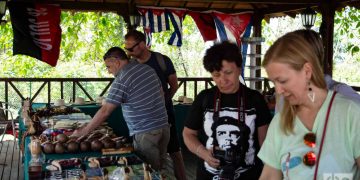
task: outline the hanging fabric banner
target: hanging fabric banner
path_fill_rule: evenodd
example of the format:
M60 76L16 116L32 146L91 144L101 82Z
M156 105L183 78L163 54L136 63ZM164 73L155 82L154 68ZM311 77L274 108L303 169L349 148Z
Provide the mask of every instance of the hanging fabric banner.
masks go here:
M138 7L138 11L142 16L141 23L143 27L149 27L152 34L154 32L159 32L167 30L170 30L169 18L167 13L165 13L165 9L161 8L154 8L142 7Z
M138 10L142 17L141 23L144 28L144 32L149 40L151 36L151 33L164 31L170 29L169 18L174 28L174 30L168 43L168 44L173 45L180 47L182 44L182 23L184 19L186 13L188 13L194 20L205 42L206 41L216 40L221 41L229 41L237 43L240 47L241 43L241 39L244 33L246 28L249 24L251 20L252 12L239 13L235 14L227 14L219 12L213 11L201 12L189 11L185 9L177 9L149 7L139 6ZM151 42L147 42L148 46Z
M170 45L175 45L179 47L182 45L182 23L184 19L186 12L186 10L184 9L167 9L166 11L169 15L171 21L174 28L174 32L172 34L168 43Z
M61 37L60 17L61 11L60 6L56 5L45 4L27 3L19 4L18 2L15 6L10 0L9 5L9 9L10 13L13 32L14 36L13 43L13 55L21 54L30 56L40 60L52 66L56 66L59 56Z
M241 49L242 55L242 69L246 68L245 67L248 47L249 46L248 43L242 43L242 51ZM245 32L243 34L242 38L246 38L250 37L250 36L253 22L252 17L251 19L245 30ZM242 77L244 77L244 71L242 71Z
M210 12L203 12L189 11L188 14L192 17L196 24L202 36L204 41L212 41L217 39L215 23L214 24L214 19Z
M219 41L227 41L236 42L240 47L241 43L241 39L243 34L251 19L252 15L253 14L248 12L246 13L226 14L218 12L213 12L215 24L216 25L217 35Z
M143 28L146 40L146 45L149 49L151 46L152 38L151 31L149 27L145 27Z

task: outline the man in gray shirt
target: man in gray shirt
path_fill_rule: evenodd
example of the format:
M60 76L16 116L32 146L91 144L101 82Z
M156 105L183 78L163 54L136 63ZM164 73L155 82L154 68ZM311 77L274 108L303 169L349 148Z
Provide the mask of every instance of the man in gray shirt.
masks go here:
M124 118L129 129L130 135L134 137L133 145L136 151L145 158L145 161L149 163L153 169L160 171L164 169L163 165L166 158L166 152L169 139L169 127L161 83L154 70L150 67L139 63L135 61L130 61L124 51L118 47L112 47L104 56L104 60L109 73L113 74L116 77L112 84L107 97L106 102L95 115L92 121L87 125L75 131L72 136L80 136L92 131L108 118L117 106L121 105Z

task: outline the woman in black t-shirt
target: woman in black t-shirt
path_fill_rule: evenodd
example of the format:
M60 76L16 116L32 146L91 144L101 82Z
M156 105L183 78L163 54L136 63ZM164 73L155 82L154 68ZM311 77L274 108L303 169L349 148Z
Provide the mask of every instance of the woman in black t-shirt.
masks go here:
M259 150L262 143L264 141L271 115L265 101L260 93L254 90L248 88L239 82L239 77L241 74L241 56L239 48L234 44L223 42L208 49L203 61L205 69L210 72L212 77L216 84L213 88L202 91L195 99L187 118L183 133L184 141L189 150L198 156L200 159L197 172L197 179L257 179L260 175L263 165L256 155Z

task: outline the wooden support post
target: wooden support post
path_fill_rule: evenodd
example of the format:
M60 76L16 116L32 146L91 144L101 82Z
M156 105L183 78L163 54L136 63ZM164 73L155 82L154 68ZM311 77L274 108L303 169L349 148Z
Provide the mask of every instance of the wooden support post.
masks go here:
M319 8L321 12L322 16L322 21L320 29L320 34L321 34L324 46L324 65L323 69L325 74L328 74L332 76L333 64L333 45L334 25L335 8L335 4L334 0L325 0L320 4Z
M48 81L48 104L50 104L51 100L51 81Z
M253 30L253 37L262 37L262 32L261 34L262 28L261 23L264 16L262 12L256 11L256 13L254 15L253 21L253 25L254 29ZM262 83L261 81L257 81L255 85L255 88L258 89L262 89ZM260 45L256 45L256 54L261 54L261 43ZM261 57L257 57L256 60L256 66L261 66ZM261 69L257 69L255 75L257 77L261 77Z

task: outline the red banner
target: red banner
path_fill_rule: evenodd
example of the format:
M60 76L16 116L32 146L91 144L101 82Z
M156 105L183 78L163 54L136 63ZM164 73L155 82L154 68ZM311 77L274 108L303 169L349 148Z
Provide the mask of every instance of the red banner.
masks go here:
M202 36L204 41L209 41L216 40L217 36L216 34L216 30L214 20L211 14L210 13L202 12L189 11L188 13L194 20Z
M13 55L22 54L30 56L38 59L52 66L56 66L59 56L61 37L60 17L61 11L60 6L47 4L25 3L13 5L10 0L9 4L9 8L13 30L14 37L13 48Z

